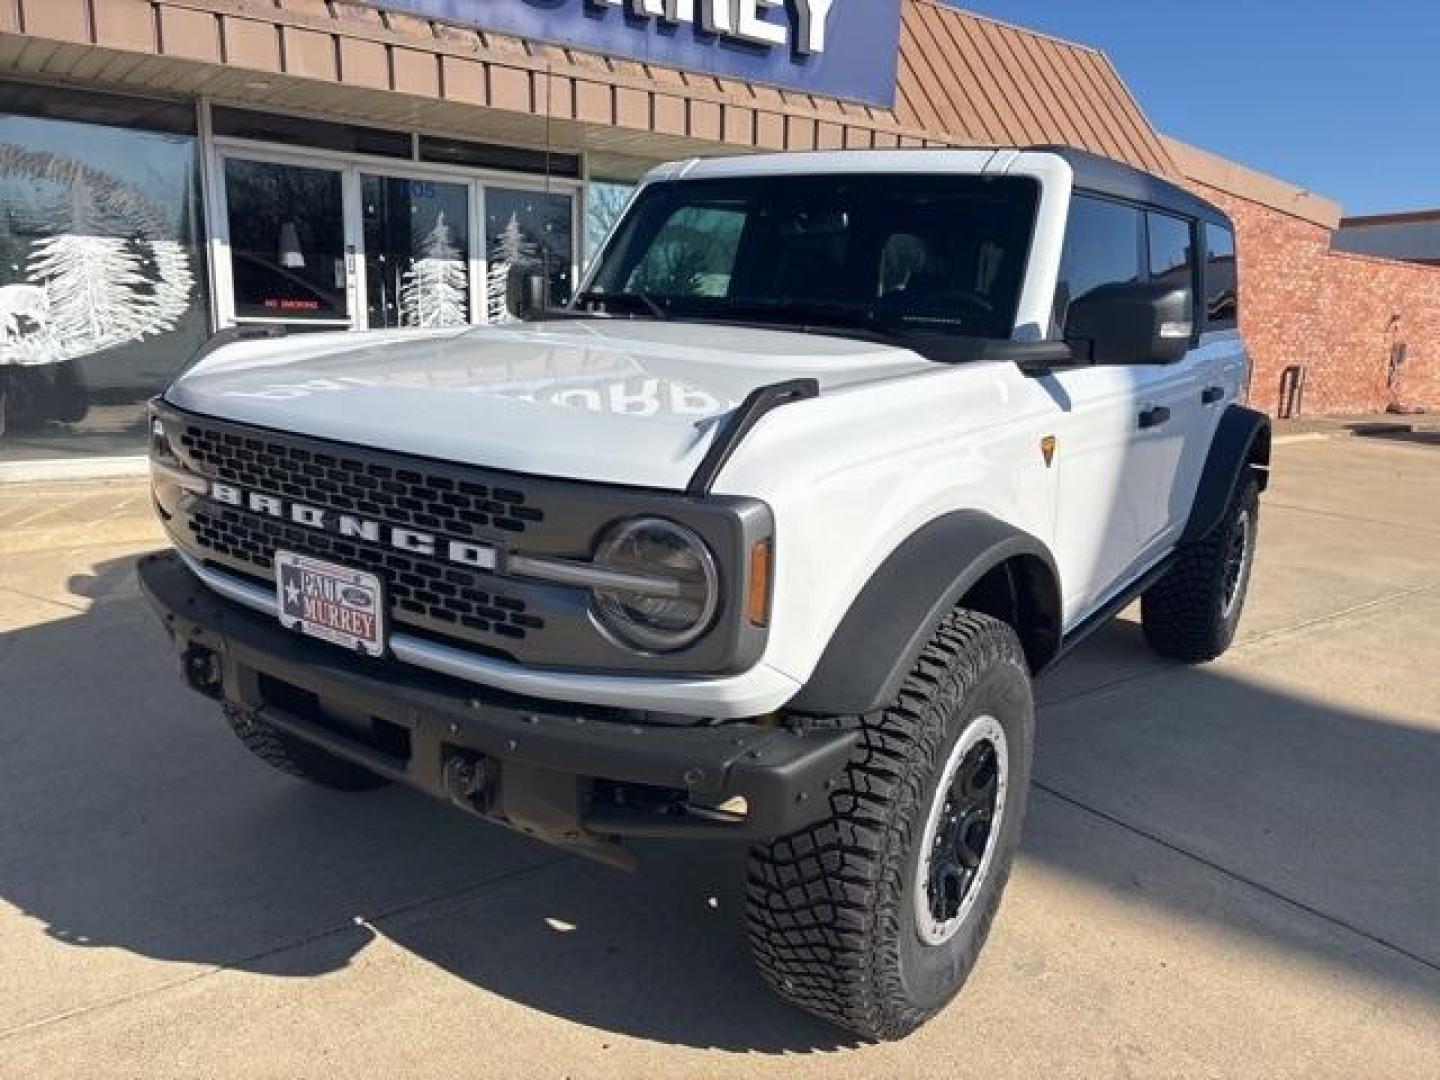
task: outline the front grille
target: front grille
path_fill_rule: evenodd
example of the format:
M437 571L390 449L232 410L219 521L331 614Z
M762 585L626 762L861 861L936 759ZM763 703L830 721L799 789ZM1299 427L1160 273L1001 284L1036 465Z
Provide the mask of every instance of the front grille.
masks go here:
M443 474L420 459L353 452L344 446L187 420L179 430L178 447L190 467L212 479L334 513L350 513L391 526L416 529L464 541L496 542L501 535L515 536L544 521L545 515L518 486ZM281 548L375 573L385 585L392 619L417 629L507 653L546 625L514 588L503 588L491 574L313 529L212 501L196 504L188 525L194 542L218 561L273 581L273 553Z
M745 576L724 571L775 529L768 508L755 500L724 496L692 499L661 491L517 472L271 430L188 412L161 401L153 408L182 467L235 490L188 495L180 485L157 484L157 502L177 547L219 569L273 584L275 551L286 550L374 573L385 587L390 620L396 628L543 670L668 673L705 676L743 671L759 659L767 636L734 616L744 602ZM507 574L511 555L586 562L601 538L619 519L656 515L675 519L700 534L721 563L725 594L712 632L682 653L641 657L597 630L588 588ZM498 553L494 572L453 557L452 543L489 546ZM435 554L416 552L413 543L396 541L395 530L409 529L435 539Z
M244 435L187 422L180 437L181 446L203 475L249 489L286 497L320 509L359 514L394 525L437 532L463 540L479 539L492 529L515 535L544 520L544 511L530 504L526 493L515 488L471 482L426 471L421 463L405 467L346 455L343 448L310 449L258 435Z
M378 575L385 584L392 611L399 620L471 639L492 635L515 642L544 627L544 620L528 613L525 601L495 589L493 579L474 572L293 525L227 507L212 504L191 514L190 530L198 545L221 557L245 563L273 577L273 552L278 548L355 567Z

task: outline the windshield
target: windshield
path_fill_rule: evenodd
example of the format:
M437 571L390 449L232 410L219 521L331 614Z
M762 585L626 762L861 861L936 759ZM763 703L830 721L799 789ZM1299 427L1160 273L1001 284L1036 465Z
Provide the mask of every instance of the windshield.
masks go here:
M1006 340L1012 334L1039 197L1038 184L1027 178L904 174L816 174L799 176L708 179L658 183L645 189L620 225L580 303L607 312L657 318L684 318L854 330L877 336L944 335Z

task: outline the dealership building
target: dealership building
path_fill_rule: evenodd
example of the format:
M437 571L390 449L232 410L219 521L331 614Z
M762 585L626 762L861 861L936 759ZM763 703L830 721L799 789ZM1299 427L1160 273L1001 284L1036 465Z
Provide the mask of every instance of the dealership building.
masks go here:
M508 0L4 0L0 15L0 476L132 468L144 446L143 407L217 330L281 324L291 333L505 321L518 268L540 269L563 301L638 176L659 161L701 155L829 149L1052 144L1079 146L1178 181L1223 206L1237 222L1243 325L1256 356L1252 401L1273 412L1370 412L1399 406L1440 408L1440 266L1339 250L1331 243L1342 209L1326 198L1162 136L1102 52L974 15L936 0Z

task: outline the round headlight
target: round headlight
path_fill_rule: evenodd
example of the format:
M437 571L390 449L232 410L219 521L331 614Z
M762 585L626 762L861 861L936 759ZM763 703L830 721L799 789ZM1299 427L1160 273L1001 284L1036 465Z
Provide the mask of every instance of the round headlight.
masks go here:
M714 557L701 538L688 528L660 518L638 518L620 522L601 539L594 561L602 568L616 572L617 585L594 588L594 610L601 625L626 646L645 652L662 653L683 649L707 632L719 605L719 581Z

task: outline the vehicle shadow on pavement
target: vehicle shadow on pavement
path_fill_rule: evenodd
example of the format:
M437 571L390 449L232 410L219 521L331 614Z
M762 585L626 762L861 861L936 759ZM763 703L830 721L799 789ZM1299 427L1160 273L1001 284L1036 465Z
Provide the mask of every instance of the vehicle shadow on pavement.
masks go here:
M583 1025L667 1043L774 1054L853 1045L849 1037L774 1002L747 960L740 926L743 850L647 843L634 876L554 852L400 789L354 797L313 790L255 762L221 726L216 707L183 689L162 631L133 587L133 560L104 563L70 585L90 609L0 634L0 899L77 951L65 955L0 921L22 993L0 1003L0 1030L116 999L125 971L155 959L301 979L342 969L378 935L488 993ZM1440 851L1430 836L1440 813L1440 737L1267 689L1215 669L1187 671L1150 659L1131 624L1119 623L1073 659L1087 687L1042 710L1037 792L1023 857L1124 897L1440 1001L1440 930L1431 916L1440 891ZM1124 829L1135 845L1095 841L1096 831Z
M1368 439L1406 444L1440 447L1440 429L1418 428L1409 423L1403 422L1390 423L1382 421L1351 424L1345 426L1356 436Z

